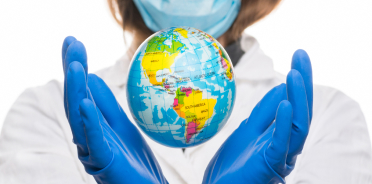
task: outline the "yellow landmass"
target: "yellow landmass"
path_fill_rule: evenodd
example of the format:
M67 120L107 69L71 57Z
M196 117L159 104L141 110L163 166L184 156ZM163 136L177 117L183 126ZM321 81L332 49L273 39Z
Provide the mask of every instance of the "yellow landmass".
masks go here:
M186 30L182 28L177 28L173 31L176 32L177 32L181 34L184 38L188 38L188 37L187 33L188 34L187 30Z
M231 67L230 62L229 62L224 58L223 58L222 53L222 52L219 48L216 43L212 43L213 46L218 50L221 57L222 58L225 60L225 62L228 68L226 70L226 75L229 79L230 80L231 80L233 76L231 72Z
M218 50L219 50L219 48L216 43L212 43L213 46Z
M144 70L145 74L146 77L149 78L150 83L154 85L162 85L162 81L158 82L156 78L156 74L158 70L168 69L170 73L171 71L170 66L174 63L175 59L175 57L180 53L178 52L177 52L171 55L168 54L170 53L162 52L148 52L150 53L146 53L142 60L142 66Z
M189 96L184 98L183 101L184 101L184 105L180 108L180 111L185 113L186 114L195 114L196 116L196 122L198 125L197 129L199 130L203 128L207 120L212 117L213 113L213 110L216 104L217 100L215 99L202 99L202 92L198 90L193 91L193 92L189 94Z
M231 67L230 62L229 62L224 58L222 59L224 59L226 63L228 68L226 70L226 75L229 79L230 80L231 80L233 76L231 72Z

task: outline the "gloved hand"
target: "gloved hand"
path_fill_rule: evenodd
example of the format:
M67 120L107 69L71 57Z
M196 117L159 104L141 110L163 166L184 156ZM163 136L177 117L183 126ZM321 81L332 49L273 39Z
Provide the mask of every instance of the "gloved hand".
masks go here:
M71 127L74 143L77 145L79 158L84 166L87 173L93 175L97 183L126 183L130 184L135 183L167 183L166 179L163 175L161 169L154 156L151 150L138 130L130 121L103 80L92 74L87 75L87 58L84 45L73 37L67 37L64 42L62 51L63 65L65 77L64 90L64 98L65 112Z
M203 183L222 183L220 184L232 183L236 184L243 183L255 184L280 183L285 183L285 178L294 168L297 156L301 153L304 144L309 131L312 114L312 104L313 96L311 63L308 56L304 50L299 50L294 53L292 64L292 69L287 76L287 84L282 84L274 88L266 94L253 110L249 118L241 123L241 124L223 144L210 162L205 172L204 176Z

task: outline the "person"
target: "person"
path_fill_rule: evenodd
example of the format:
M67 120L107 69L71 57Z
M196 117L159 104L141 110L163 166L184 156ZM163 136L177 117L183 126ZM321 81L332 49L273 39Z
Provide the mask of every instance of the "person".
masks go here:
M69 122L73 136L73 142L77 145L78 157L87 173L91 174L98 183L168 183L156 159L146 142L128 118L111 91L102 79L94 74L87 74L88 69L87 56L84 45L73 37L67 37L64 42L62 51L63 67L65 75L64 92L64 101L66 116ZM306 52L300 50L294 53L292 71L288 74L286 84L281 84L268 92L256 106L248 119L243 121L240 125L229 137L215 154L205 171L202 183L285 183L285 177L290 174L296 164L296 157L300 154L309 131L312 108L313 90L311 64Z
M244 29L269 14L277 5L280 1L266 0L248 0L246 1L218 1L231 3L214 6L213 1L202 1L205 14L197 14L196 21L201 28L205 24L206 31L216 37L230 55L235 68L237 91L235 110L225 127L211 140L199 146L183 150L165 147L144 136L143 137L151 150L156 161L164 176L169 183L201 183L205 174L209 176L222 176L216 171L207 166L210 162L222 167L230 162L221 162L214 155L228 152L229 142L246 128L240 124L249 116L248 123L255 112L255 104L265 102L263 97L270 89L286 81L284 76L274 71L271 59L265 55L254 38L248 35L242 34ZM64 92L63 83L54 80L43 86L26 90L17 100L9 112L5 121L0 140L0 183L96 183L92 176L87 174L79 159L76 147L72 141L73 137L64 109ZM297 156L296 165L290 174L285 178L287 183L371 183L371 153L369 137L365 120L358 104L338 90L327 87L314 85L313 96L314 106L309 105L311 121L311 127L301 154ZM127 71L131 58L138 47L149 35L167 25L158 24L164 18L172 16L180 20L188 19L187 11L193 12L191 4L198 1L184 1L183 5L179 7L181 1L167 1L169 6L158 6L166 1L157 0L151 1L111 0L109 4L114 16L123 27L123 31L128 31L133 34L134 40L125 55L113 66L95 73L107 84L125 112L129 112L126 102L125 94ZM83 121L91 120L89 115L94 106L88 101L80 103ZM161 13L177 13L168 10L176 9L171 5L178 5L179 10L185 8L182 16L169 15L162 17ZM218 20L212 18L215 12L223 13ZM283 109L288 112L289 107L284 104ZM256 137L246 140L254 142ZM132 118L128 117L130 121L134 122ZM276 104L275 109L280 105ZM162 8L167 8L165 12Z

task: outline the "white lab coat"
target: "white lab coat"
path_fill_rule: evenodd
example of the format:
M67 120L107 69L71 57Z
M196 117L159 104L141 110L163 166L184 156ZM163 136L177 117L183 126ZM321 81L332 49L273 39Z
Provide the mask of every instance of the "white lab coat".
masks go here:
M84 171L83 166L78 159L76 147L72 142L72 136L68 122L65 116L63 102L63 84L54 80L43 86L27 89L17 100L7 115L0 138L0 184L22 184L26 183L40 184L95 183L94 179ZM311 129L302 153L298 158L295 168L291 174L286 178L288 184L363 184L372 183L372 170L371 147L365 119L358 104L340 91L327 87L314 85L314 111ZM271 88L285 81L285 76L274 71L272 60L261 51L257 42L254 38L244 35L241 42L242 48L245 52L235 69L237 90L234 110L226 126L211 140L199 146L186 149L184 154L181 149L169 148L156 143L144 135L146 140L154 153L161 167L163 172L170 184L186 183L191 184L201 183L205 169L210 160L221 145L243 120L247 118L255 105ZM97 72L109 86L124 109L129 114L125 94L127 71L130 59L124 56L113 66Z

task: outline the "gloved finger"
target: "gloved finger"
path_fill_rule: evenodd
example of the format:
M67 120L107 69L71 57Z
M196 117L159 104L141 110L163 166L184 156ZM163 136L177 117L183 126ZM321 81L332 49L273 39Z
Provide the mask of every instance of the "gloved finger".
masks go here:
M89 74L88 77L88 85L92 95L95 101L95 103L100 110L110 126L115 132L121 131L128 128L129 119L128 118L114 96L110 89L103 80L94 74Z
M282 100L286 100L286 84L282 84L275 87L267 93L257 105L256 105L247 121L246 127L253 131L250 132L256 132L251 135L253 136L257 136L262 134L274 120L277 108L279 104Z
M80 112L82 119L84 123L84 129L86 137L87 147L88 145L90 163L97 169L101 169L107 166L111 161L113 156L111 150L107 141L104 136L100 121L97 113L99 113L96 108L92 101L88 99L83 99L80 103Z
M66 74L67 67L66 69L65 67L65 57L67 49L72 42L76 41L76 38L72 37L73 36L69 36L65 38L62 46L62 65L64 74ZM66 80L64 80L64 105L66 116L67 118L68 116L67 110L66 91L65 87L66 85Z
M65 88L66 90L67 110L69 115L68 118L72 132L74 142L78 147L79 154L86 155L88 154L83 124L80 114L79 109L79 104L82 99L87 98L85 71L81 64L76 61L71 63L68 69L67 74L66 84Z
M65 70L66 69L64 64L65 58L66 53L69 46L69 45L75 41L76 41L76 38L72 36L69 36L65 38L62 46L62 61L64 72Z
M292 63L291 68L296 70L299 71L303 79L305 86L308 104L309 112L310 123L311 123L313 107L313 87L312 72L312 68L310 59L306 51L300 49L295 52L292 59Z
M88 72L87 57L85 46L79 41L75 41L70 44L69 45L66 51L64 61L63 66L65 73L67 68L72 62L77 61L83 66L86 73Z
M84 68L87 73L87 57L85 48L83 44L75 39L74 37L66 37L63 46L62 50L63 68L65 76L64 85L64 101L65 113L68 118L69 115L67 110L66 83L66 74L69 66L73 61L77 61L81 63L84 67Z
M267 160L269 164L275 171L281 175L283 170L285 170L286 164L286 160L289 147L290 138L292 125L292 106L289 101L283 100L279 105L276 116L275 121L275 129L273 133L272 140L265 153Z
M287 159L287 165L293 166L295 162L297 155L301 153L303 147L307 136L309 131L310 122L309 117L308 105L306 95L305 86L301 74L296 70L292 69L287 76L287 87L288 101L292 104L293 110L293 122L291 134L290 144Z

